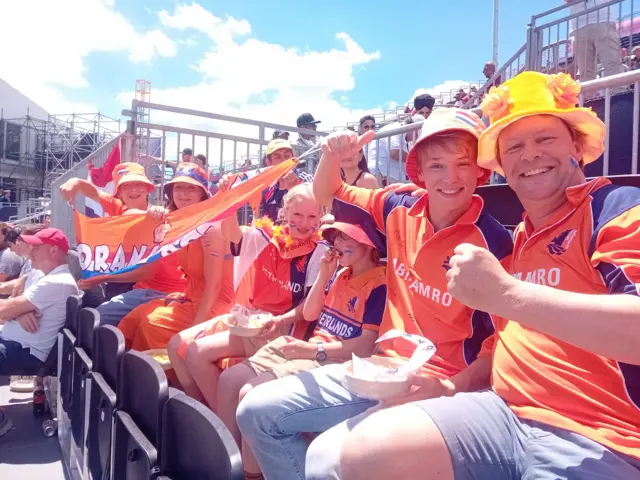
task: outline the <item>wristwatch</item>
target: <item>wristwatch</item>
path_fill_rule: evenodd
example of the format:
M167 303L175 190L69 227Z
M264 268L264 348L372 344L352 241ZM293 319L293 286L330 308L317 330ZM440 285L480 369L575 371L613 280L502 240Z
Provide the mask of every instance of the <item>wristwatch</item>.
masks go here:
M322 362L326 360L327 356L325 351L324 349L323 342L317 342L317 348L316 359L318 362Z

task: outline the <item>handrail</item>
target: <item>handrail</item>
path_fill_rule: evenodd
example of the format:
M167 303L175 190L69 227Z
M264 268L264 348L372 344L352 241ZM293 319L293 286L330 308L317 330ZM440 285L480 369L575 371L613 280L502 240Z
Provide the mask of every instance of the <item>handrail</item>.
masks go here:
M584 1L585 0L577 0L575 1L570 3L566 3L562 5L555 7L540 14L534 15L532 17L532 25L534 24L535 20L558 12L568 7L570 7L574 5Z
M610 2L600 5L598 5L577 13L573 13L560 19L552 21L542 25L535 25L536 30L543 30L554 26L580 17L586 16L592 13L596 12L600 10L604 10L612 6L622 4L621 0L611 0ZM574 4L578 3L583 0L579 0L578 2L574 2Z

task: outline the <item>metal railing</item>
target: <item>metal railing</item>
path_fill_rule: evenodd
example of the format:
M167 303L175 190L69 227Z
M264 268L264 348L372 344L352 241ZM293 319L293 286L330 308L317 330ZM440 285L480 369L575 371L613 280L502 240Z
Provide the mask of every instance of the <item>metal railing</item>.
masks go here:
M532 17L527 33L528 59L527 69L541 71L549 73L561 71L572 74L576 78L580 77L585 81L594 79L598 71L596 53L588 53L595 51L604 67L604 76L623 72L623 61L621 49L623 45L630 49L634 44L634 35L636 44L640 43L640 14L634 10L640 4L639 0L613 0L571 14L571 7L585 5L584 0L577 0L569 4L565 4ZM620 48L616 51L605 54L599 47L604 44L600 37L613 34L620 42ZM564 45L564 56L561 52ZM580 64L584 71L580 72ZM591 47L590 42L596 46Z

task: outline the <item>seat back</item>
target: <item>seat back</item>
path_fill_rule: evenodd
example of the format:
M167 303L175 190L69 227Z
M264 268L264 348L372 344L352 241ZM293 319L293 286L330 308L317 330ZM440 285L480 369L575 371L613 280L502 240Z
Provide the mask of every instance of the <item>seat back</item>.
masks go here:
M158 363L145 354L135 351L129 351L124 354L120 363L120 371L117 392L117 409L127 412L146 437L156 448L159 444L162 418L162 410L168 398L168 383L164 372Z
M117 410L115 416L114 446L113 470L113 478L119 480L147 480L154 479L157 475L157 467L158 453L156 449L127 412Z
M72 399L71 424L71 430L77 445L80 446L84 444L84 434L86 425L87 409L86 395L87 379L93 368L92 353L93 355L93 341L95 333L99 326L99 314L96 310L89 308L83 308L78 315L78 331L76 345L74 352Z
M222 422L214 413L199 402L183 394L178 394L170 398L166 403L163 410L162 439L160 447L160 473L174 480L242 480L244 475L240 452L231 434Z
M74 349L76 341L78 316L82 305L82 300L81 296L75 295L67 297L66 304L66 318L65 325L62 330L62 353L60 361L60 368L58 374L61 403L64 411L69 413L72 404L73 370Z
M125 351L125 339L121 331L115 327L110 325L104 325L99 327L95 333L93 362L94 360L94 371L100 373L112 390L116 391L119 372L120 361Z

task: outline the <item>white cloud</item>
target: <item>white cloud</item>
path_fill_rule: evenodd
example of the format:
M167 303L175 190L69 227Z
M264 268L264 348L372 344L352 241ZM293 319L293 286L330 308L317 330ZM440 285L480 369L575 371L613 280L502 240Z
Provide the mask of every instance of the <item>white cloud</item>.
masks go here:
M215 16L199 4L194 3L190 5L182 4L177 6L173 15L169 14L166 10L159 11L159 17L163 25L180 30L192 29L208 35L214 42L219 43L227 42L231 41L234 36L241 36L248 35L251 31L250 23L246 20L240 20L230 17L225 20Z
M66 101L56 87L82 88L88 86L84 58L94 52L127 52L131 62L148 62L159 56L168 57L176 55L174 42L161 31L156 29L141 33L121 14L114 10L114 0L59 0L53 1L21 0L0 2L0 45L4 46L0 51L0 76L33 100L52 112L60 110L66 111L91 105L80 105Z

